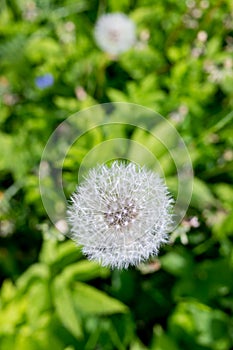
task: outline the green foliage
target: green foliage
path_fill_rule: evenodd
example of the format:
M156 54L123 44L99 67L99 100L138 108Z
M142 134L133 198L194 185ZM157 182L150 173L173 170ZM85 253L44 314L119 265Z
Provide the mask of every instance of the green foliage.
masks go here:
M55 240L45 241L42 251L53 251L54 255L52 259L44 261L42 253L41 258L41 262L32 265L20 276L15 287L8 279L3 283L1 295L1 317L0 321L1 329L1 339L2 349L7 349L8 343L12 341L12 348L21 348L25 342L26 346L35 346L38 332L43 339L49 337L48 344L55 344L59 349L74 342L74 338L81 347L88 339L88 322L86 327L85 325L90 315L99 317L99 321L104 320L104 316L110 316L116 314L128 314L129 310L123 303L109 296L105 293L78 281L89 281L100 277L107 278L110 272L108 269L100 267L98 264L84 260L76 262L67 266L67 260L72 252L70 241L58 244ZM12 338L16 329L22 335L13 342ZM60 329L66 336L60 340L56 329ZM80 258L78 251L74 244L72 243L76 250L76 261ZM103 321L103 330L99 327L98 332L105 332L105 324ZM57 269L58 265L61 268L62 272ZM110 322L108 327L113 327Z
M231 0L203 0L189 1L157 0L119 1L63 0L58 2L53 0L17 1L1 1L0 12L0 225L0 349L5 350L45 350L49 349L154 350L231 350L233 346L232 318L233 308L233 186L233 57L233 6ZM140 104L160 113L176 128L186 143L195 173L192 199L186 217L171 235L171 244L164 247L158 257L136 268L125 271L111 271L85 259L80 250L71 240L65 240L49 222L41 201L38 183L38 166L47 140L56 127L71 114L102 103L119 101ZM91 109L86 119L78 121L80 130L89 130L70 147L63 165L63 182L65 194L69 196L77 184L77 168L82 176L94 164L116 156L130 159L162 172L174 197L178 195L176 166L166 147L172 147L175 139L161 122L153 131L157 138L142 129L122 124L93 128L96 122L104 122L99 114L93 115ZM116 59L98 50L93 37L93 29L96 20L103 12L125 12L135 22L137 30L137 44ZM55 81L49 86L40 89L35 79L49 73ZM66 147L65 141L60 144L59 153ZM141 116L131 115L132 123ZM57 151L53 150L49 156L52 160ZM113 142L117 138L121 139L120 145ZM185 198L186 187L181 190ZM166 140L166 146L160 140Z

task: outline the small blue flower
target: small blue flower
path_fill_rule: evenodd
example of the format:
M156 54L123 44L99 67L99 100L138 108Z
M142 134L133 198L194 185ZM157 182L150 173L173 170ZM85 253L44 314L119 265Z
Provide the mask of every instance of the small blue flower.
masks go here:
M41 76L38 76L35 80L35 82L36 86L40 89L44 89L48 87L53 85L54 83L54 78L52 74L48 73L45 74Z

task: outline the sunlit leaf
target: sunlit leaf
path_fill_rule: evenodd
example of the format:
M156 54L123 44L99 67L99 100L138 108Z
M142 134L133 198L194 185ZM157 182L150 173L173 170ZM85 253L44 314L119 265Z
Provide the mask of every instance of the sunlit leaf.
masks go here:
M75 307L74 300L72 295L68 287L65 283L66 281L61 277L57 277L53 284L53 295L55 307L56 311L61 322L75 337L80 338L82 337L83 333L82 329L80 316Z
M74 286L72 293L75 305L77 310L84 314L109 315L117 313L124 313L128 311L128 308L124 304L117 300L109 296L105 293L85 284L80 282L76 282Z

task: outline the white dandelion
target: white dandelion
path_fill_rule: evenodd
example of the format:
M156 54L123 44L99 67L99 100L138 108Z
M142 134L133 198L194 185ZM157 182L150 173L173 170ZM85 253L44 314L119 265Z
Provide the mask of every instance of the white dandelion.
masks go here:
M104 51L112 55L117 55L126 51L131 48L134 44L136 40L135 27L134 23L129 17L122 13L110 13L101 16L98 20L95 26L94 34L97 45Z
M168 236L167 234L172 223L171 207L173 202L163 181L157 174L143 167L139 167L132 163L127 164L116 161L109 167L102 165L98 166L90 171L85 180L77 189L71 198L71 203L68 209L68 220L71 226L71 238L78 244L82 246L82 251L91 260L97 261L104 266L109 266L113 268L126 268L130 265L136 265L146 260L153 255L157 255L161 244L167 242Z

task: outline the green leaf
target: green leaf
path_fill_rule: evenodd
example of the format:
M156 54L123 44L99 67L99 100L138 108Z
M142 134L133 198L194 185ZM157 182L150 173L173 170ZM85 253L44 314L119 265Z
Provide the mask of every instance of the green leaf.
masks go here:
M36 280L49 280L49 270L47 266L41 263L36 263L31 266L21 275L17 281L17 287L19 288L21 292L26 291L30 284L31 284Z
M212 349L229 349L230 341L227 324L229 319L226 314L219 310L215 310L204 304L192 300L188 300L180 303L177 307L170 320L170 330L175 338L183 339L188 347L189 343L195 345L190 348L192 349L196 349L196 344L208 347Z
M49 283L45 280L36 280L30 287L27 294L28 302L27 314L28 318L28 323L34 326L37 322L43 313L48 310L52 308L50 297Z
M107 93L109 97L112 102L116 102L120 101L122 102L126 102L128 101L128 97L122 92L116 89L110 88L109 88Z
M59 244L57 248L57 254L56 258L53 263L53 267L60 268L64 268L69 264L78 260L82 257L82 252L72 240L68 240Z
M31 325L27 323L21 326L20 331L15 334L15 349L30 350L45 350L50 349L63 350L64 346L63 342L59 338L59 336L55 330L55 333L51 325L51 313L47 313L38 319L38 325L35 326L35 324Z
M61 323L77 338L82 338L83 334L81 325L81 321L79 315L76 310L74 303L74 300L70 291L64 280L63 276L55 278L52 288L53 297L56 311Z
M182 298L187 297L194 298L204 303L208 303L214 301L219 302L222 296L227 295L232 290L233 286L232 275L232 271L230 263L227 259L215 259L213 260L205 260L197 265L198 264L194 265L192 269L190 268L189 272L192 271L189 277L186 275L182 276L181 280L176 282L172 292L175 300L179 300Z
M159 259L162 264L163 269L176 276L181 276L186 274L190 272L190 270L192 267L192 262L189 255L187 253L183 252L177 252L173 251L175 252L170 252L166 254Z
M105 315L109 315L117 313L124 313L128 311L128 308L121 302L109 296L105 293L96 289L96 288L87 285L80 282L76 282L74 286L72 293L74 301L76 307L81 313L86 314Z
M0 293L1 298L0 299L1 303L5 304L5 303L9 302L13 299L16 294L17 289L16 288L14 284L13 284L11 280L5 280L2 285L1 288L1 295Z
M109 269L105 268L101 266L97 263L92 261L84 260L81 261L75 264L73 264L69 266L64 270L62 274L67 282L73 281L74 280L78 280L85 281L98 277L107 277L110 273Z
M41 262L47 265L49 265L52 263L53 263L57 256L57 249L58 241L54 238L50 239L44 239L42 247L40 252L39 259Z
M12 159L11 155L13 154L13 138L9 135L1 132L0 135L1 152L0 163L0 168L1 170L6 169L11 169L12 167Z
M226 215L222 215L221 219L215 223L214 224L212 228L212 230L215 236L220 240L224 238L226 236L232 236L233 234L233 212Z
M213 189L225 207L230 210L233 206L233 189L231 185L230 184L222 183L217 183L219 184L215 184Z
M10 334L9 336L9 334L5 336L0 336L1 350L5 350L14 349L15 347L15 339L14 335Z
M54 39L50 37L32 36L28 41L25 50L25 54L30 61L34 63L38 63L42 62L45 58L45 56L48 61L53 61L56 56L59 55L62 61L63 57L65 56L61 55L61 49L59 45Z
M191 205L196 208L201 209L205 209L206 207L210 207L217 206L217 201L215 197L213 195L210 189L206 183L198 178L194 178L193 186L193 190L191 202Z
M22 296L21 298L17 299L13 299L11 303L7 304L6 307L2 308L0 306L0 335L9 334L10 334L14 333L17 327L24 322L27 305L28 300L27 300L26 296Z
M55 239L46 239L43 244L42 249L40 253L40 258L39 256L40 261L47 264L51 266L53 272L57 273L56 272L64 268L71 263L76 261L80 259L82 256L81 250L75 244L72 240L68 240L64 242L59 242Z
M153 336L151 349L156 350L167 350L165 349L174 350L179 350L178 346L177 346L172 337L171 337L163 331L162 327L158 325L154 327L154 336Z
M137 338L133 340L130 346L130 350L148 350L148 348L143 344L139 338ZM160 349L163 350L165 349Z

